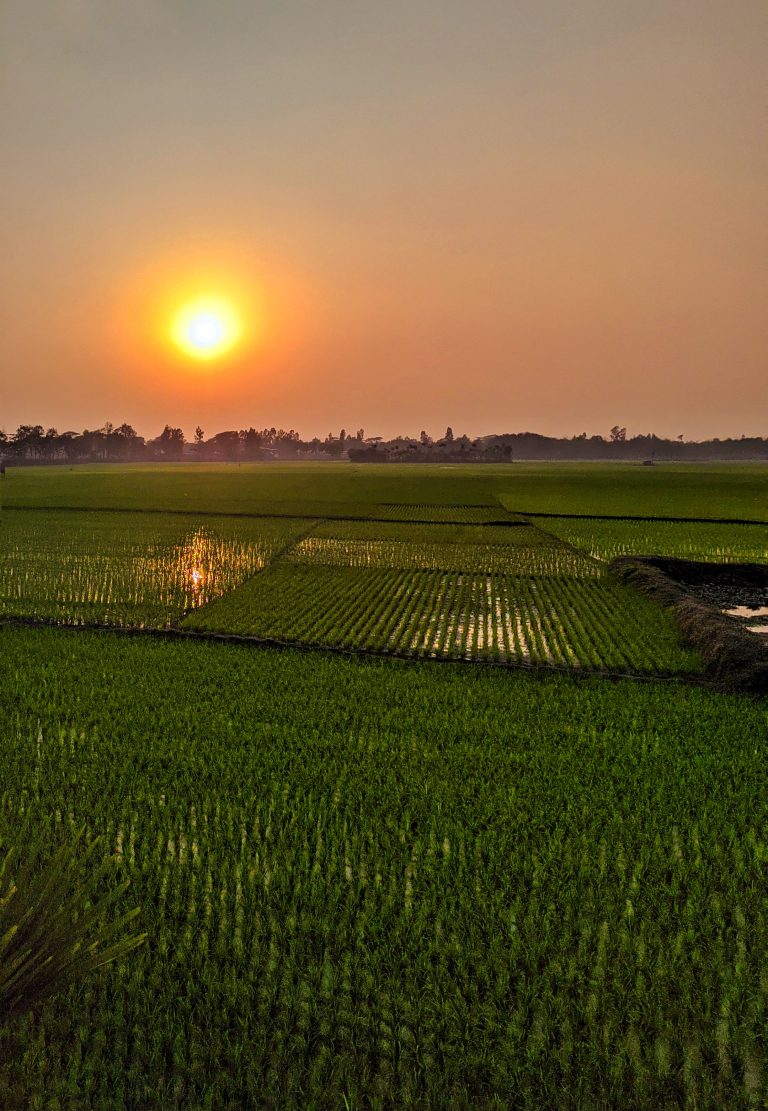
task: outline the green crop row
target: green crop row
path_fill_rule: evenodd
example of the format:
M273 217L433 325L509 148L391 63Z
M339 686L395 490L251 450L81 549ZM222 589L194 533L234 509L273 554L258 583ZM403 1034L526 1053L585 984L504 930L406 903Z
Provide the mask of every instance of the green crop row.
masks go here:
M609 561L620 555L661 555L697 561L725 563L743 562L768 563L768 526L708 523L549 518L537 521L540 527L597 559Z
M541 529L531 526L526 523L505 525L461 523L411 523L402 521L340 520L320 520L312 531L314 537L360 541L402 541L414 544L423 543L430 546L466 544L485 545L520 546L524 548L561 546L560 542Z
M514 516L496 502L486 505L434 504L414 504L399 502L373 505L371 516L381 520L448 523L491 524L514 520Z
M603 572L599 565L537 528L527 526L417 525L401 523L321 521L312 531L312 535L298 543L287 557L296 564L398 569L459 571L470 573L494 573L524 575L567 575L575 577L600 577Z
M586 559L569 547L537 544L531 546L490 544L431 544L427 541L412 543L401 541L328 539L311 536L298 543L288 557L291 562L309 566L327 565L355 568L398 568L415 570L440 570L473 573L528 575L566 575L576 578L597 578L604 574L599 564Z
M437 571L362 569L314 564L310 566L280 563L215 603L189 615L183 624L186 628L246 635L289 642L394 652L412 655L646 671L690 671L699 668L697 655L682 648L670 618L658 607L611 578L578 580L572 578L466 574Z
M594 682L388 660L362 660L188 641L128 640L107 632L4 629L0 697L0 854L24 818L43 844L82 824L102 839L117 879L131 879L125 905L140 905L146 945L53 1001L39 1015L3 1032L0 1087L2 1108L85 1107L95 1109L344 1108L513 1109L757 1111L767 1099L768 917L766 902L768 805L763 784L767 705L669 685Z

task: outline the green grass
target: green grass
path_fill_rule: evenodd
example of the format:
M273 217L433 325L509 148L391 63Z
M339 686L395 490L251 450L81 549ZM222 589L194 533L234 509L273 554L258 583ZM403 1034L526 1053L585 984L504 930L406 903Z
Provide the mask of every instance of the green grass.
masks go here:
M548 532L585 551L595 558L608 561L620 555L662 555L697 561L726 563L741 562L768 563L768 526L720 524L586 520L548 518L538 523Z
M116 879L128 878L148 942L130 958L85 981L16 1029L0 1071L4 1107L80 1106L99 1109L245 1107L548 1108L731 1111L763 1107L766 1096L768 802L764 788L767 704L672 685L597 682L387 660L375 661L68 630L2 630L4 682L0 687L0 840L13 834L22 813L42 831L83 823L108 844Z

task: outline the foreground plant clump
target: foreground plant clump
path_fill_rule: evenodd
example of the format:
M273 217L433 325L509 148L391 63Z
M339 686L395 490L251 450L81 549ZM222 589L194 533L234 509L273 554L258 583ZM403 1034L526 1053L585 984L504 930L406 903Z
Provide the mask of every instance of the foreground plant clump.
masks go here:
M107 632L5 628L2 633L6 681L0 689L0 836L5 839L23 814L44 833L72 821L104 839L118 880L127 877L149 939L139 950L48 1004L38 1019L20 1022L13 1049L0 1066L0 1089L20 1107L70 1105L104 1108L292 1107L557 1108L759 1108L765 1102L768 932L765 897L768 805L763 785L768 706L672 685L583 681L392 660L366 661L207 643L129 640Z
M73 982L117 959L125 956L143 942L143 935L125 933L140 911L137 907L108 921L108 916L129 885L129 879L109 888L114 870L107 861L97 865L98 840L85 845L81 831L67 834L62 844L55 847L41 842L34 829L19 821L15 841L0 858L0 1031L6 1031L19 1016L37 1012L47 999ZM100 890L106 880L107 891Z

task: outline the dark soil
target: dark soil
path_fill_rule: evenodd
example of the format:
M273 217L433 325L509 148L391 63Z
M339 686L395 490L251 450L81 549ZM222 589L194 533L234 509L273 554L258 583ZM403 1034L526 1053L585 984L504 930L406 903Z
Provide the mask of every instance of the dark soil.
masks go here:
M696 562L667 558L653 557L646 561L686 588L696 597L722 610L738 606L761 607L768 605L768 567L754 564L717 564Z
M675 617L682 637L701 654L705 664L707 678L721 690L747 692L760 695L768 693L768 638L749 631L741 619L725 615L721 610L738 605L762 605L768 593L768 569L757 564L719 565L656 557L621 557L610 564L611 570L644 594L670 609Z

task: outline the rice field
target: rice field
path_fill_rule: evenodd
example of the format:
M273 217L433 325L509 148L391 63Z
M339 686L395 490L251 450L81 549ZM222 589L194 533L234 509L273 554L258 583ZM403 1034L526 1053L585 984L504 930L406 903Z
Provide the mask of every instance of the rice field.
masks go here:
M621 555L660 555L696 561L727 563L747 562L768 564L768 525L717 524L713 523L546 518L537 520L537 524L546 531L601 561L609 561Z
M161 627L235 588L250 576L262 570L269 560L311 524L305 521L258 520L127 513L14 511L3 515L0 525L0 614L58 621L63 624L91 623L140 627Z
M352 567L386 568L528 575L565 575L577 578L595 578L604 573L599 565L565 545L557 543L535 529L515 528L492 531L503 532L506 536L486 538L483 533L492 529L471 529L473 540L442 540L431 537L431 527L399 526L402 534L407 527L411 538L386 539L371 535L364 539L348 534L325 536L318 531L298 542L287 557L290 562L310 566L326 565Z
M6 506L105 508L231 514L362 517L393 516L406 520L416 505L448 508L453 521L457 507L488 507L507 516L534 512L620 516L725 518L767 521L766 464L659 465L650 469L632 464L542 463L517 462L512 465L362 465L270 462L259 464L167 464L47 466L10 469L1 491Z
M380 520L404 521L426 523L432 522L441 523L492 524L518 519L495 500L485 505L437 504L417 504L398 502L375 505L370 516Z
M653 507L664 488L660 474L572 470L510 468L331 467L39 469L4 480L16 508L0 514L0 860L24 823L42 855L83 825L118 881L132 881L114 914L138 904L146 944L1 1032L0 1108L185 1111L226 1108L457 1111L568 1108L578 1111L762 1111L768 1104L768 837L764 767L768 701L715 694L694 684L702 661L681 643L667 612L611 576L604 565L625 543L691 559L760 560L760 527L515 518L516 510L616 505ZM710 504L735 516L757 501L756 471L668 475L669 506ZM272 642L229 643L206 635L221 632ZM207 637L153 635L171 629Z
M148 941L126 961L89 978L4 1035L0 1080L3 1109L62 1106L114 1111L237 1107L474 1109L478 1108L673 1109L748 1111L765 1106L768 931L765 896L767 805L763 782L767 706L686 687L586 681L391 660L363 660L200 642L121 638L109 632L6 628L2 656L8 682L0 686L0 850L25 815L41 840L56 841L81 823L102 840L116 877L132 880L125 905L139 905Z
M275 566L217 602L186 617L183 628L242 635L281 641L437 658L627 670L633 672L698 671L700 664L696 654L682 648L670 618L658 607L612 579L465 574L458 572L352 568L318 563Z
M510 546L525 548L556 546L558 542L547 532L523 522L505 525L493 524L480 525L460 522L418 524L401 521L341 520L319 520L311 531L315 537L361 541L398 541L443 546L447 545L474 544Z
M526 524L494 525L203 516L128 512L15 510L3 516L0 558L0 614L65 624L109 625L143 629L180 627L191 632L232 634L291 643L421 657L643 673L692 673L701 669L697 655L682 647L667 614L606 574L599 562L543 530Z

